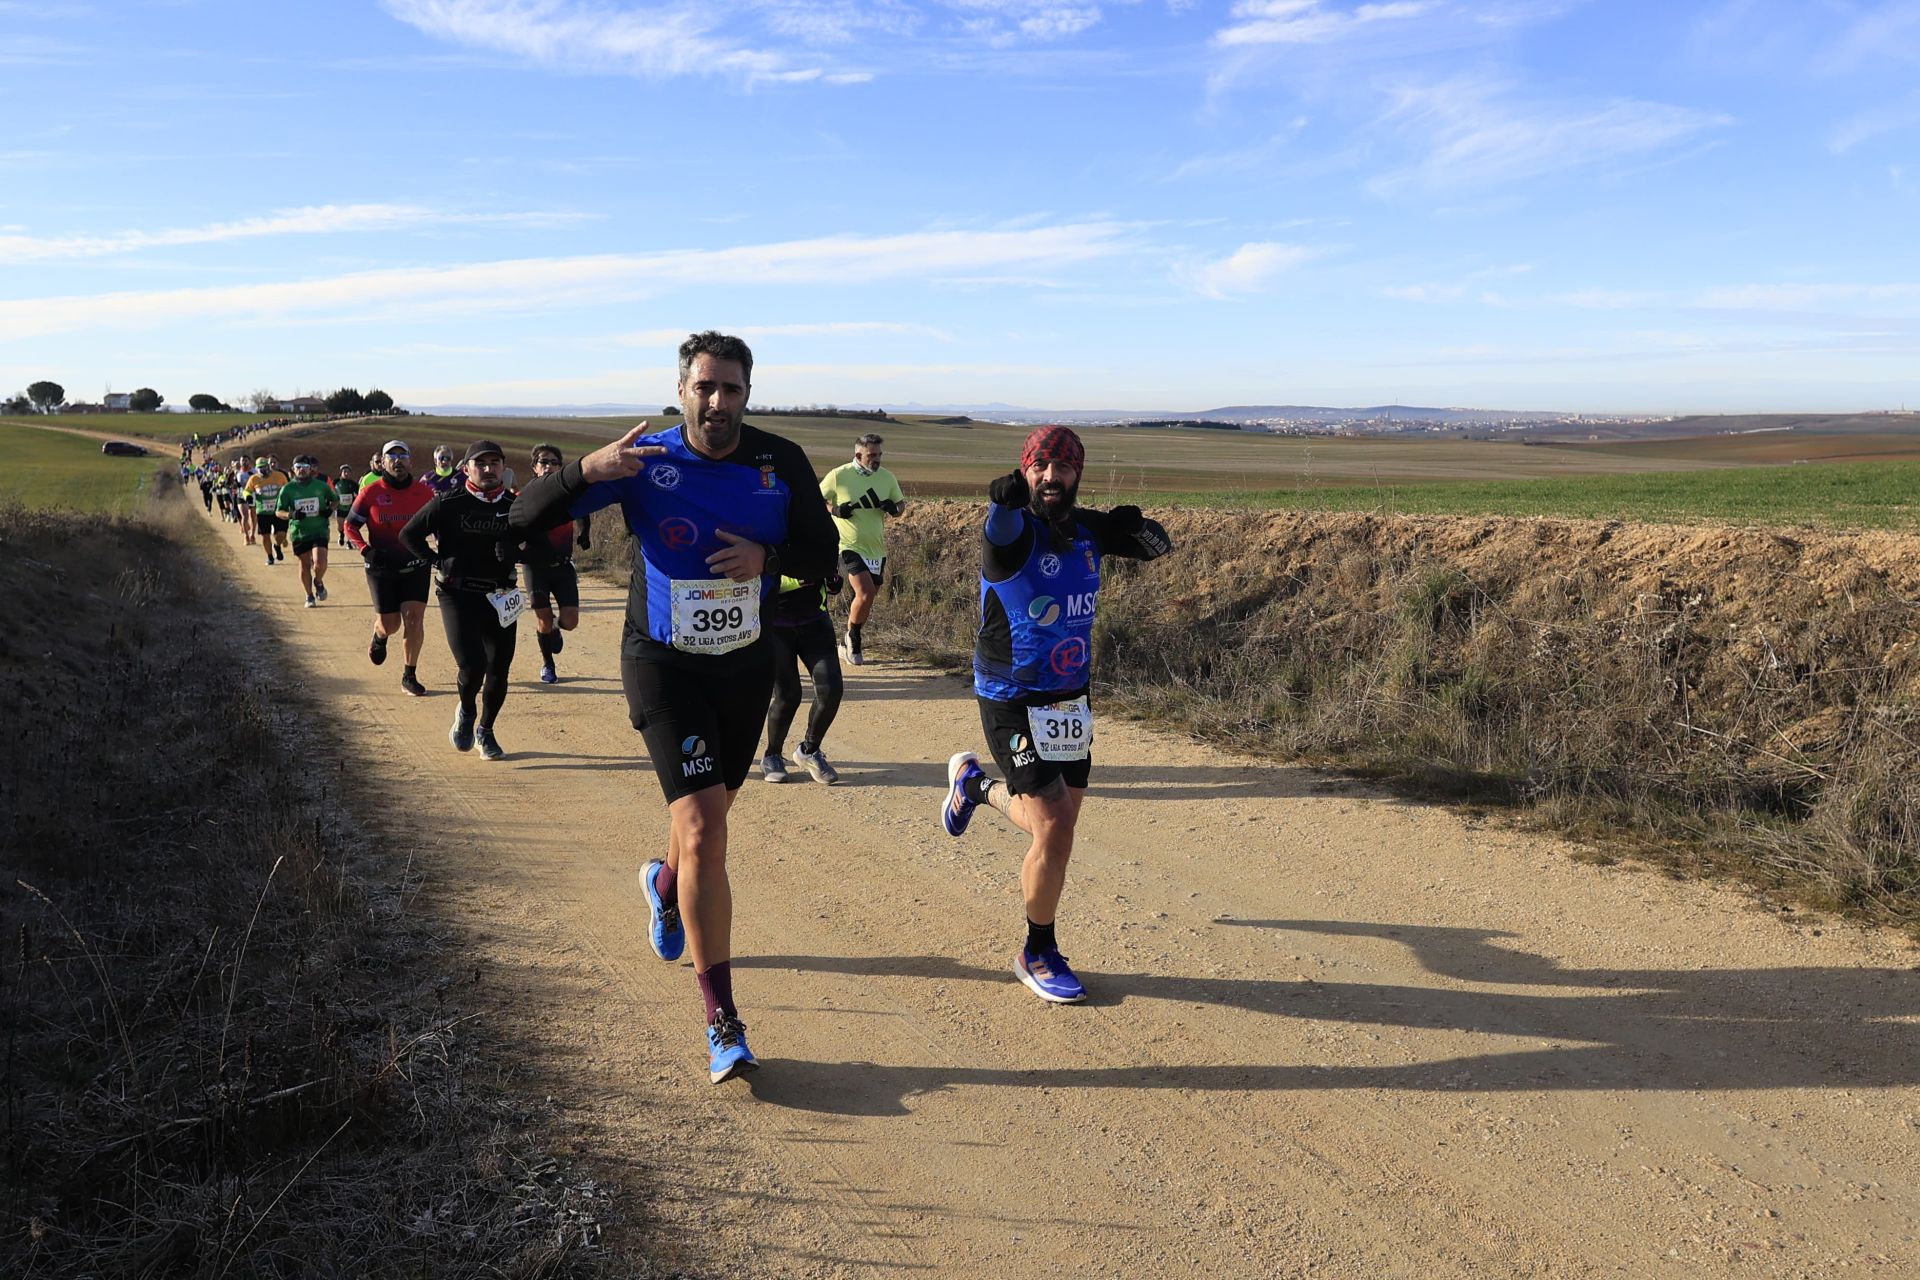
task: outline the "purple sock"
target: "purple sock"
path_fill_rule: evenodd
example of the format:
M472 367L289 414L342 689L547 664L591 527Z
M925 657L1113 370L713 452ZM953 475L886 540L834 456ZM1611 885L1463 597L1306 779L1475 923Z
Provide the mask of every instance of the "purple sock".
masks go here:
M655 889L664 905L677 905L677 899L675 895L675 888L677 881L677 874L672 864L663 861L660 871L655 874Z
M719 962L696 976L706 1007L708 1022L712 1022L717 1013L722 1012L737 1017L731 986L730 962Z

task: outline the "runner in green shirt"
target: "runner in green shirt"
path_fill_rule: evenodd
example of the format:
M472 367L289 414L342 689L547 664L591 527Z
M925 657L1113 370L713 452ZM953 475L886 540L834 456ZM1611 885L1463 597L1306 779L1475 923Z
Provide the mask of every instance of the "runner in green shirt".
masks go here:
M313 608L328 595L323 581L326 572L331 518L339 501L334 487L319 471L318 460L311 455L301 455L293 460L293 479L279 489L275 514L289 522L293 551L300 565L302 585L306 593L306 608Z
M353 477L350 464L342 464L338 475L333 482L336 493L336 506L338 517L338 545L345 548L347 544L345 533L347 518L361 483Z
M862 628L869 618L883 578L885 557L884 519L901 514L905 506L905 497L893 473L881 465L883 437L869 432L856 440L854 460L829 472L820 483L820 491L835 519L839 535L840 571L852 588L847 634L840 651L851 666L863 664Z

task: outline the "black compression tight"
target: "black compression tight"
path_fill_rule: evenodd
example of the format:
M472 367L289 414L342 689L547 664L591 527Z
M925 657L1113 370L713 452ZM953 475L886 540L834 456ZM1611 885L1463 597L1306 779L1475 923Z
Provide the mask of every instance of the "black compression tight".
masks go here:
M472 715L478 703L478 724L492 726L506 698L510 668L516 647L517 627L502 627L494 608L480 591L440 591L438 600L448 642L458 669L457 689L462 709Z
M804 741L818 748L831 725L842 701L843 683L831 620L823 617L797 628L770 626L766 630L773 653L774 687L766 722L767 753L780 754L802 698L798 664L805 664L813 683L813 698Z

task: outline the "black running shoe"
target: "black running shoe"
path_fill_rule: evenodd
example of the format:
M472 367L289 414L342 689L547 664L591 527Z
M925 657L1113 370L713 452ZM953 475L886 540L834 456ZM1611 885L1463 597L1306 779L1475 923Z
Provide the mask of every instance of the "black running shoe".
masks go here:
M405 673L400 682L402 690L410 696L419 697L425 697L427 692L416 676L411 673Z
M372 635L368 650L368 656L372 664L377 666L383 664L387 655L387 649L388 637L377 632Z

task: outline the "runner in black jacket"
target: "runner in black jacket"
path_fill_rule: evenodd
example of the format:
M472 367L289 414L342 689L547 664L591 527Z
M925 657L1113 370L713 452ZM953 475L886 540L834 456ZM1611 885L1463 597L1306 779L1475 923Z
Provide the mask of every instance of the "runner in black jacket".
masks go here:
M492 729L507 694L509 672L515 649L517 619L527 602L516 582L519 537L508 528L508 513L516 495L503 484L504 458L500 445L484 440L472 444L465 453L466 476L460 487L436 496L410 519L401 533L401 541L417 557L432 557L442 619L458 671L459 706L449 737L456 750L468 751L477 744L486 760L504 758Z

